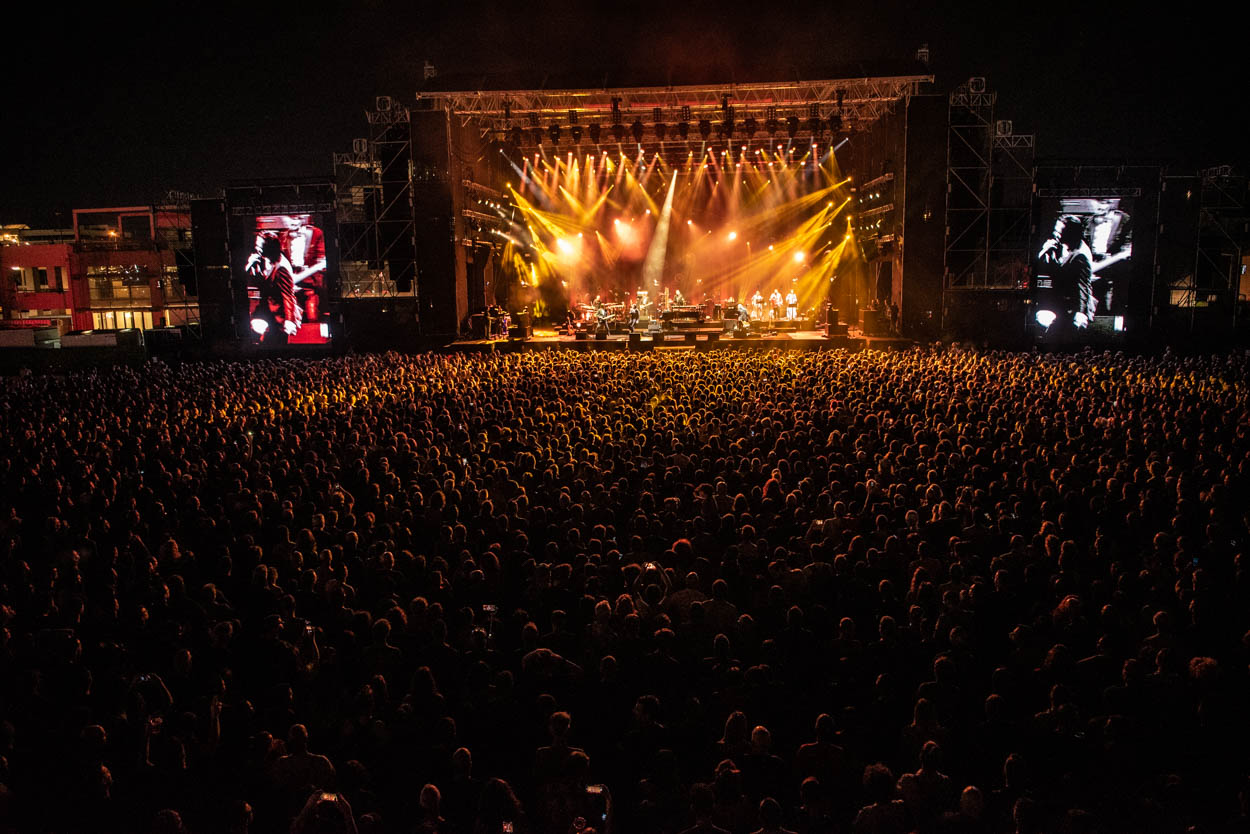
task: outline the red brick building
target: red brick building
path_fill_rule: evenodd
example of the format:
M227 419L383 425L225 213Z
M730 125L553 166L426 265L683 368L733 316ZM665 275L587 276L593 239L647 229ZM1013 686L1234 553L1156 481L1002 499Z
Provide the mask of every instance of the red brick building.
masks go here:
M73 228L60 234L6 227L0 237L0 325L21 326L32 320L48 320L64 333L73 330L150 329L198 322L198 303L184 283L192 273L190 212L183 207L145 207L75 209Z

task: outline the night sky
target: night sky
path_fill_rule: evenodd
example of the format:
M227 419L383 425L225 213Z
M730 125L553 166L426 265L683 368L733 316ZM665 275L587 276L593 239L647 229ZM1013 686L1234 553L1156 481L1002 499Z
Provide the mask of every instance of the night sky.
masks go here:
M6 46L10 71L3 99L5 163L0 189L0 222L50 226L75 207L151 203L170 189L208 194L232 179L329 174L332 154L366 133L364 111L379 93L411 100L428 57L443 76L568 75L628 81L632 74L661 75L677 83L711 74L737 81L806 77L817 67L874 68L893 60L905 72L917 46L928 42L938 89L947 90L971 75L984 75L999 94L998 117L1013 119L1017 132L1035 132L1041 157L1162 162L1190 166L1248 162L1240 128L1248 84L1240 65L1241 44L1229 19L1199 19L1192 5L1168 19L1143 6L1116 8L1104 3L1005 4L961 12L896 2L830 3L617 3L600 12L591 4L552 0L507 4L460 0L434 4L373 2L329 4L99 4L90 9L42 3L42 11L11 18Z

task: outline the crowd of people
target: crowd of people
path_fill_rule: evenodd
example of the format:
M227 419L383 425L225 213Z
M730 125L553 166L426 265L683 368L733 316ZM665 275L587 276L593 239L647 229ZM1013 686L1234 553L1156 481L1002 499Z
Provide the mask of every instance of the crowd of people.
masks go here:
M598 832L824 833L1245 831L1250 820L1245 703L1250 691L1250 428L1248 356L1036 355L933 349L898 352L541 352L196 363L5 379L0 415L0 832Z

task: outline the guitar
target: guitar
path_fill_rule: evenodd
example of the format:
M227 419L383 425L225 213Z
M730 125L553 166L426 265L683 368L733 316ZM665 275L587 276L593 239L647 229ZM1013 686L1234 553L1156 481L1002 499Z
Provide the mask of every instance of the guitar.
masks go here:
M1132 249L1131 244L1126 246L1119 252L1093 264L1090 271L1094 274L1105 268L1121 261L1125 261L1131 258Z

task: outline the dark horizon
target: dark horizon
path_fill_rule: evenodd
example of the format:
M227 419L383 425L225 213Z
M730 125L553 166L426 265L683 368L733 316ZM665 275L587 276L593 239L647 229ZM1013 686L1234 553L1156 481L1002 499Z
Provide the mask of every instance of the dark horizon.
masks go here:
M928 43L936 90L945 92L973 75L983 75L999 97L998 116L1014 121L1017 132L1037 134L1038 157L1164 162L1187 168L1247 163L1236 105L1247 83L1221 84L1234 73L1234 34L1191 21L1170 21L1097 7L1072 24L1039 6L1004 24L1000 13L932 10L892 1L869 10L800 4L763 15L727 15L724 6L697 2L676 10L655 4L636 4L590 15L565 0L537 3L524 13L473 0L452 6L404 5L376 0L351 9L283 16L270 26L248 5L194 6L175 22L167 8L146 5L121 19L108 9L78 11L67 21L34 21L21 31L47 33L15 44L13 66L20 67L9 97L5 158L10 162L0 205L0 222L47 226L68 224L72 208L153 202L168 190L208 193L234 180L331 174L332 156L367 131L363 114L378 94L409 100L421 86L424 60L433 62L442 79L498 76L684 79L737 81L810 76L819 67L914 69L916 48Z

